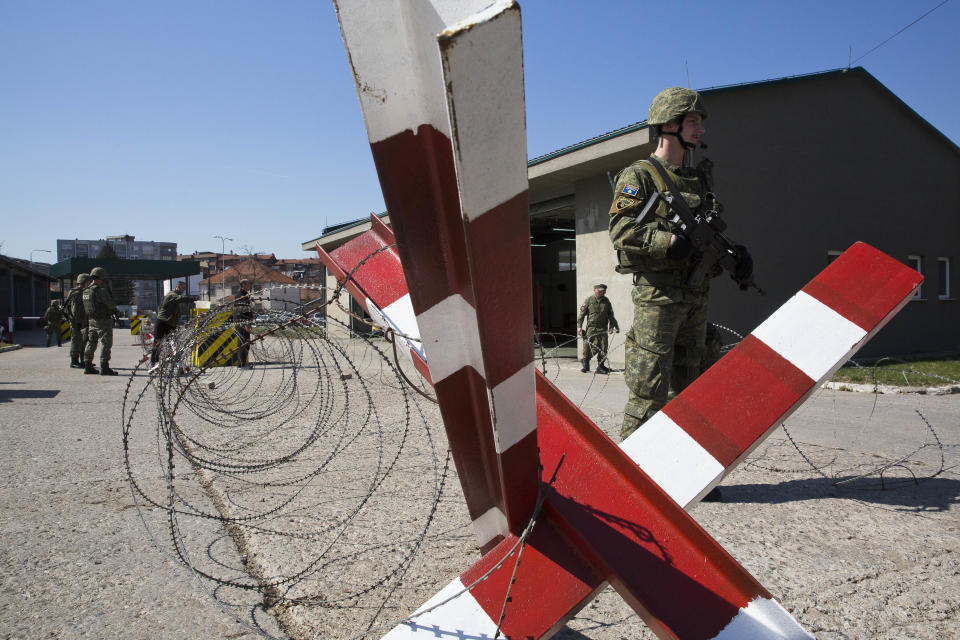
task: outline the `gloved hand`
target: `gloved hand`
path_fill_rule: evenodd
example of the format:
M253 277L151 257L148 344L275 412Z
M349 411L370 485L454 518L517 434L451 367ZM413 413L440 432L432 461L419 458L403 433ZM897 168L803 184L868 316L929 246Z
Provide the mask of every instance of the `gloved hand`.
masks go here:
M672 240L666 251L667 257L672 259L679 260L687 258L692 253L694 249L693 245L684 236L674 235Z
M738 244L734 246L737 256L736 260L735 271L732 278L739 284L741 288L746 288L748 282L751 278L753 271L753 260L751 255L745 246Z

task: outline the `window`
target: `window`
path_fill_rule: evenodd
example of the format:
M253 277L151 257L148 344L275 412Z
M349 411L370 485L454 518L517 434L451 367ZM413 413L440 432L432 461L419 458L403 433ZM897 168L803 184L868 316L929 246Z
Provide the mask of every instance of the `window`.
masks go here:
M908 256L906 264L921 274L923 274L923 261L922 256ZM922 289L922 284L917 288L913 299L922 299L921 291Z
M938 257L938 298L942 300L950 299L951 295L950 286L950 257Z
M559 262L558 270L562 272L567 271L576 271L576 251L575 247L565 247L558 250Z
M79 242L76 246L76 256L79 257L85 258L89 256L89 246L86 244L79 244Z

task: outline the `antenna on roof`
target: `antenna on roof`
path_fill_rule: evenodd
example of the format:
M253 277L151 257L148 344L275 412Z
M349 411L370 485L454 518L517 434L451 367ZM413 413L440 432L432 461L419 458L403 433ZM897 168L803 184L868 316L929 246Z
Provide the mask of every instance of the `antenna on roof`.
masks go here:
M847 67L848 71L851 68L852 60L852 45L848 47L848 62Z
M687 89L691 88L690 83L689 70L688 61L685 60L684 62L686 74L687 84Z

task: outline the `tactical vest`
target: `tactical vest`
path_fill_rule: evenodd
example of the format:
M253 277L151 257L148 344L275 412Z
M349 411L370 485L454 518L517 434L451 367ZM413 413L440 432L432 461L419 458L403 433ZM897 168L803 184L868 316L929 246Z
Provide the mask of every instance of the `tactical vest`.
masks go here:
M655 285L661 287L685 285L691 265L677 264L675 269L665 269L663 264L651 264L651 259L644 255L622 250L617 251L618 264L614 269L620 274L635 274L641 272L656 272ZM677 222L669 204L663 199L662 195L670 194L671 190L658 171L653 168L650 160L644 159L639 162L652 167L647 173L654 183L661 196L658 201L638 224L644 224L652 215L661 219L656 222L660 230L675 234L681 234L682 230ZM711 181L708 176L700 172L698 167L697 178L704 187L705 196L683 190L683 185L675 185L690 207L695 213L703 207L711 208L720 206L715 194L706 190ZM648 198L653 198L656 194L651 194ZM641 208L646 207L650 199Z
M83 291L78 288L74 288L69 291L66 305L71 317L71 322L76 325L82 325L86 323L87 319L86 313L84 308L82 295Z
M83 306L89 320L99 320L111 318L112 313L112 309L103 302L98 294L102 287L98 285L93 285L84 290L83 295Z

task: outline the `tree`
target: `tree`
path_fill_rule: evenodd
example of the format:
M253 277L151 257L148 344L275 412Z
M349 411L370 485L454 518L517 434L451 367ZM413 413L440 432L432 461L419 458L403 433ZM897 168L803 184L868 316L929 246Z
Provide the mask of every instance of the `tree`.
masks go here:
M134 296L134 291L132 283L129 279L120 277L108 277L107 284L110 290L113 301L118 305L127 305L132 304ZM96 258L111 259L117 259L117 255L111 244L108 241L99 252Z

